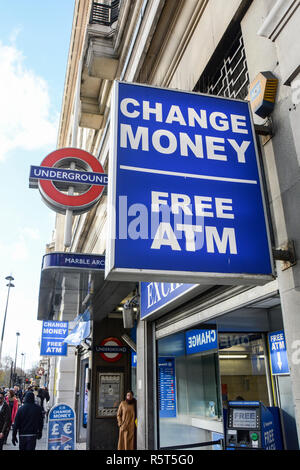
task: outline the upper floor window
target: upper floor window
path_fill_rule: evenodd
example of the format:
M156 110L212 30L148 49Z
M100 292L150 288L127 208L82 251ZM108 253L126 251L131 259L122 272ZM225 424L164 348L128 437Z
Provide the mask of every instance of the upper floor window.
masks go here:
M119 10L120 0L102 0L102 2L97 1L93 1L92 3L90 19L90 24L98 24L107 26L111 26L118 18Z
M232 34L227 33L216 50L207 66L196 85L194 91L215 95L233 98L245 99L248 93L249 82L249 78L243 40L240 28L232 39Z

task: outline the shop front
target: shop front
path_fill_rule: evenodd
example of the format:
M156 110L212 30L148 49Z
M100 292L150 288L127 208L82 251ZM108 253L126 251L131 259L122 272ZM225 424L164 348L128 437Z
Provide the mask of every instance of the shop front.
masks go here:
M90 449L116 449L118 440L117 412L119 404L123 399L127 390L135 387L135 368L131 367L132 361L132 350L124 339L131 333L132 343L134 347L135 330L130 331L124 327L120 305L137 285L133 283L108 282L104 280L104 256L73 253L51 252L43 256L39 295L38 320L63 321L69 326L69 333L66 340L64 357L50 357L51 362L49 388L53 404L66 403L74 409L76 417L76 441ZM46 350L45 356L52 356Z
M254 424L242 422L244 427L250 426L249 434L243 429L241 444L246 447L265 446L264 448L291 449L297 448L295 419L292 405L293 399L291 389L288 385L290 378L288 371L283 368L278 374L272 369L270 333L283 330L280 300L276 280L264 286L252 288L211 288L201 293L194 291L194 298L188 297L188 301L183 295L175 300L175 307L166 297L161 308L162 316L157 308L152 324L155 331L156 398L157 408L157 448L202 449L200 450L226 448L228 420L228 410L232 413L231 408L233 403L244 408L239 408L239 415L252 416L248 412L247 405L253 415L255 406L271 413L275 425L268 443L263 444L263 440L251 440L250 436L260 435L260 431L250 432ZM151 322L151 314L143 308L148 284L142 284L141 289L141 316L145 315L145 321ZM167 292L167 284L162 288ZM262 412L257 414L262 420Z

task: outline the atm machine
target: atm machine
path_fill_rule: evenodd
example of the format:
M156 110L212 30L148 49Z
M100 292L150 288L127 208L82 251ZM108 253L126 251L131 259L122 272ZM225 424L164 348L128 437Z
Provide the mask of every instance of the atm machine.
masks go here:
M274 409L265 407L263 403L259 401L229 401L227 412L225 438L225 450L282 450L281 433Z

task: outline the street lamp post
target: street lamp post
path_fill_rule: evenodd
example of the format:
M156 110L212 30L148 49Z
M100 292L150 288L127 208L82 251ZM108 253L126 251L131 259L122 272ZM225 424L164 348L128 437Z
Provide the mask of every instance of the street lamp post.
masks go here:
M24 370L23 366L24 358L24 353L21 353L22 358L21 359L21 372L23 375Z
M10 290L11 287L15 287L13 283L11 281L15 280L14 279L11 275L4 278L9 281L8 282L7 286L8 288L7 298L5 311L3 323L1 339L0 346L0 363L1 365L2 351L3 342L5 327L7 313L8 305Z
M16 351L15 355L14 370L14 382L16 379L16 367L17 357L18 343L18 339L20 335L20 333L18 332L16 332Z
M22 381L23 387L24 389L25 383L25 353L21 353L22 358L21 367L23 382Z

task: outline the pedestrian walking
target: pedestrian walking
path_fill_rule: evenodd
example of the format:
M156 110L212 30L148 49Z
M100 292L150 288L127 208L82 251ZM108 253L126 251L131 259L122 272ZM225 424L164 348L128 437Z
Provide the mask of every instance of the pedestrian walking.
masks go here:
M42 408L43 411L45 411L44 408L44 402L45 398L43 389L42 388L38 388L37 396L40 400L41 403L40 404Z
M13 424L19 406L18 401L18 400L13 389L10 389L6 397L6 401L10 408L11 414L11 423Z
M46 402L49 402L50 398L49 392L47 387L45 385L43 388L44 396L46 400Z
M18 442L17 437L17 433L19 433L19 450L35 450L37 439L41 439L43 427L43 419L42 408L35 403L35 397L33 391L28 391L25 396L22 406L19 408L15 418L13 429L12 442L14 446Z
M19 405L18 400L15 395L14 389L10 389L7 394L6 398L5 399L10 409L10 415L11 417L9 426L6 431L5 435L4 444L6 444L8 435L11 427L13 425L15 418Z
M33 390L33 391L35 398L35 402L36 404L41 406L41 396L39 394L39 389L36 385Z
M22 399L23 395L22 391L19 386L14 386L14 389L15 395L19 402L19 406L22 402Z
M45 409L46 417L46 422L48 422L48 418L51 407L50 402L49 404L50 399L50 395L47 387L45 385L43 388L44 399L46 400L46 406L45 404L46 411Z
M0 392L0 450L2 450L6 435L7 429L9 429L11 417L10 414L10 409L8 405L5 400L5 394L2 392Z
M132 391L128 391L126 394L126 399L120 403L117 414L117 418L119 430L118 450L134 450L136 446L135 443L136 441L135 437L136 431L136 400Z

